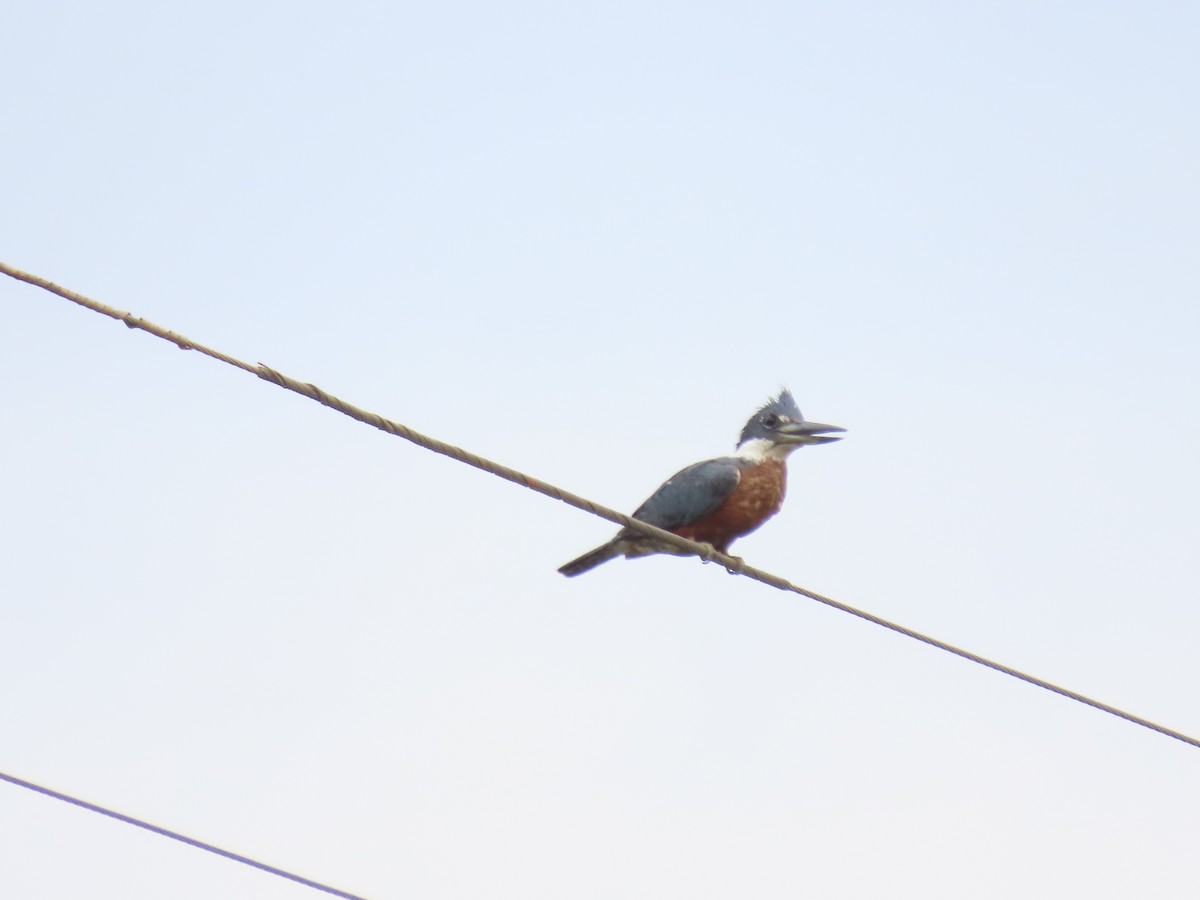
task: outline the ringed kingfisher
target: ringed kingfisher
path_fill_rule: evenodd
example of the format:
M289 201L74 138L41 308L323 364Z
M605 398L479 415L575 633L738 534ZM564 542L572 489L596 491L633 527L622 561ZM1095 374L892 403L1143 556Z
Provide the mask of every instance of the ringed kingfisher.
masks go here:
M753 414L744 427L733 455L696 463L675 474L633 513L632 517L694 541L707 543L724 555L733 541L757 529L780 510L786 489L786 460L790 453L803 446L831 443L841 438L830 433L846 431L842 427L806 421L786 387ZM618 556L633 558L659 553L690 555L686 551L625 527L610 541L559 568L561 574L574 577Z

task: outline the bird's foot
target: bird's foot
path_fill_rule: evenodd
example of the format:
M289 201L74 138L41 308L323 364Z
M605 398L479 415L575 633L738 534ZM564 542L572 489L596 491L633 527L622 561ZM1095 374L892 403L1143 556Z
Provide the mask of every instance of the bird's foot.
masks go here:
M740 574L744 571L746 566L743 558L732 555L731 559L734 560L733 564L725 566L727 573L734 575Z
M713 561L717 554L728 556L728 552L719 550L712 544L706 542L700 542L705 549L699 554L702 562L706 564ZM731 574L740 574L745 568L745 562L741 557L731 556L733 563L725 566L727 572Z

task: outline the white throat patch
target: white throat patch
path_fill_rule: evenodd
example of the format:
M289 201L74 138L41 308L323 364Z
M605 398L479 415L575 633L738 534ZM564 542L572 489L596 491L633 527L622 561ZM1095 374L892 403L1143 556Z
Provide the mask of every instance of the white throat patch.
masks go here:
M740 445L734 452L734 457L755 462L761 462L769 460L785 460L791 452L799 448L799 444L787 444L779 445L765 439L752 439Z

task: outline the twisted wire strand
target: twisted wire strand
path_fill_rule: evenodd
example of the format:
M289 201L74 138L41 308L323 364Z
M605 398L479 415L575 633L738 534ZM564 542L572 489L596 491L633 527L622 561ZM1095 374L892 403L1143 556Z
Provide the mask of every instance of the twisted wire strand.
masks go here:
M176 344L182 349L196 351L258 376L262 379L309 398L354 419L428 449L540 493L597 516L675 546L708 561L715 561L731 572L784 591L794 593L928 645L1190 745L1200 749L1200 739L1191 736L876 615L809 590L776 575L746 564L742 559L716 551L711 545L688 540L525 474L416 431L404 425L349 404L313 384L301 382L261 364L251 365L143 319L113 308L40 277L0 262L0 272L55 294L70 301Z

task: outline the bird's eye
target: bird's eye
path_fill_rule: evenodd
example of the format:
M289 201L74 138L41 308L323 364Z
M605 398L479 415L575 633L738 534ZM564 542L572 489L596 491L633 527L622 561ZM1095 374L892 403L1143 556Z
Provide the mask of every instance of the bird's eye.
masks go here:
M765 427L772 429L778 427L781 421L779 416L773 413L765 415L762 422Z

